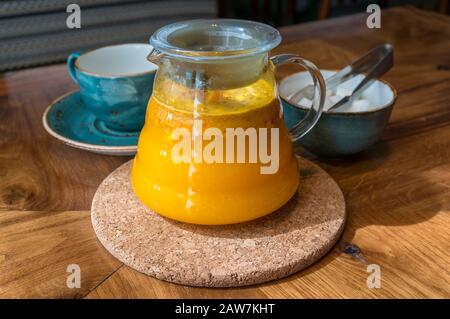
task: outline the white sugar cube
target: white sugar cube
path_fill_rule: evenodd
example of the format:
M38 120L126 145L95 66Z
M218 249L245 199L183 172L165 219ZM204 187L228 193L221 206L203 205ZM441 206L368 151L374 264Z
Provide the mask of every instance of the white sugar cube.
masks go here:
M326 111L332 106L333 106L333 102L331 101L330 97L326 97L325 102L324 100L324 105L323 110Z
M324 110L326 111L328 110L338 102L342 99L342 97L335 95L330 95L332 96L327 96L327 97L324 104Z
M370 103L368 100L364 99L360 99L352 102L350 109L351 111L355 112L359 112L366 111L369 109Z
M312 101L304 97L297 103L300 105L305 107L306 108L311 108L312 104Z
M349 85L345 85L345 83L338 85L336 89L336 95L341 97L350 96L352 93L352 89Z

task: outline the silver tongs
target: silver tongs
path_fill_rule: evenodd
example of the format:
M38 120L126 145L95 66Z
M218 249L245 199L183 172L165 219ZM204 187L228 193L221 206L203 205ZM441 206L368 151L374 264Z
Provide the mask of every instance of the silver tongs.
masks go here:
M327 91L335 88L340 84L356 76L361 74L365 75L357 86L348 95L344 96L333 105L328 110L336 109L352 100L361 93L376 79L380 77L392 67L393 63L393 46L390 44L384 44L373 49L360 58L325 80ZM314 85L308 85L290 96L289 99L294 99L298 102L303 96L311 100L313 99L314 93Z

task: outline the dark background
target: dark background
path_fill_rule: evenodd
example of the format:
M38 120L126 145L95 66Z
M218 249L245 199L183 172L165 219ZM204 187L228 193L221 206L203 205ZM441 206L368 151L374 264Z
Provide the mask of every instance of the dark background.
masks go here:
M111 44L130 42L147 42L150 35L158 28L170 22L189 19L222 17L254 20L270 24L276 27L364 12L370 3L379 4L382 8L401 5L411 5L448 14L450 5L448 0L381 0L377 1L353 0L187 0L168 0L164 1L142 0L2 0L0 4L0 71L30 67L45 64L63 62L72 51L81 51ZM81 29L68 29L66 25L67 13L66 8L69 3L75 3L81 6Z

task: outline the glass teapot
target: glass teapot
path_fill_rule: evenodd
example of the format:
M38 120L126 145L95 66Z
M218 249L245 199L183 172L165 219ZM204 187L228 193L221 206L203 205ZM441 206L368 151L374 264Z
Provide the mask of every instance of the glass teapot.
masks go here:
M149 40L154 48L148 59L159 66L147 110L145 124L140 136L131 174L132 186L139 199L152 210L164 216L183 222L212 225L237 223L252 220L270 213L281 207L297 192L300 180L298 164L292 149L292 143L307 133L317 122L321 114L325 95L325 84L320 72L312 63L296 55L286 54L269 57L268 52L281 42L281 36L277 30L267 25L250 21L223 19L210 20L195 20L170 24L156 31ZM296 63L308 70L313 78L315 89L313 104L305 118L289 132L284 123L281 104L278 98L274 71L276 66L285 63Z

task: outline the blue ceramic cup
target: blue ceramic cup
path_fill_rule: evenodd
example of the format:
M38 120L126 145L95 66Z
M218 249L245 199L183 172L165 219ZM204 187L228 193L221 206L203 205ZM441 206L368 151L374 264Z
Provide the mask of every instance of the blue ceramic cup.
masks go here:
M84 106L86 110L92 113L110 129L125 132L135 132L140 131L144 124L146 108L152 91L157 66L146 59L153 47L147 44L124 44L104 47L82 54L78 52L73 53L69 56L67 61L69 73L72 78L79 86Z

